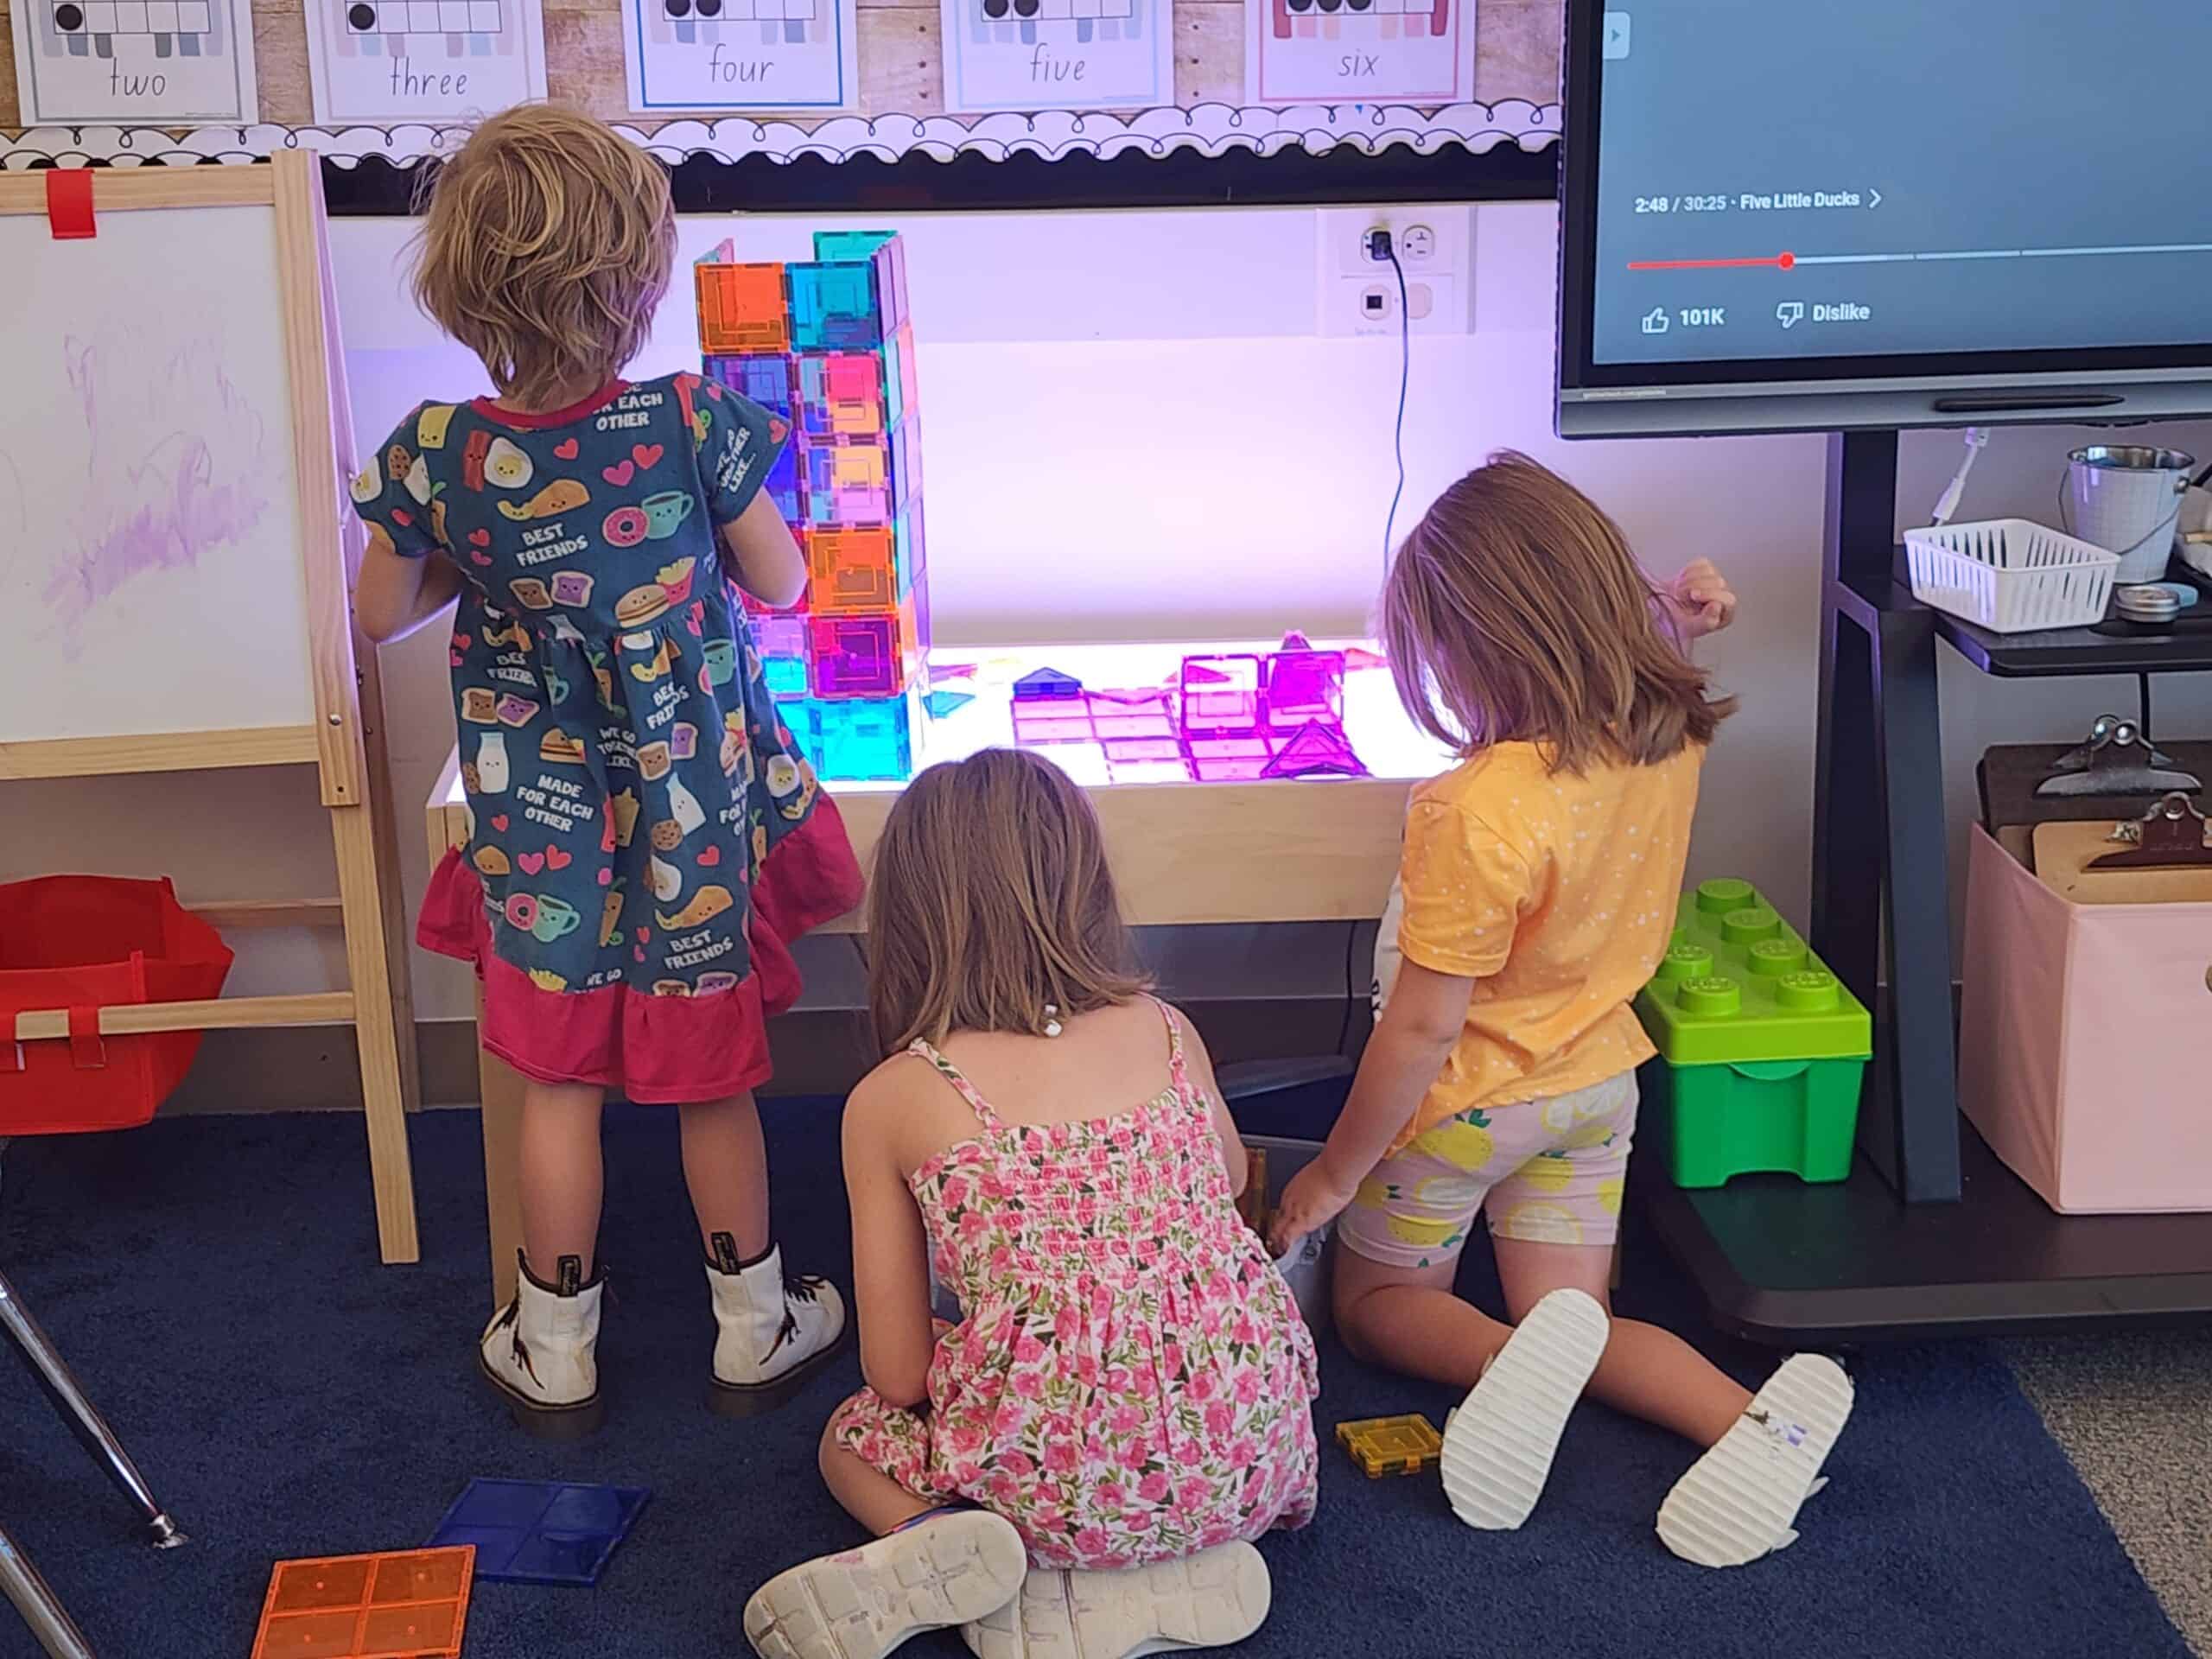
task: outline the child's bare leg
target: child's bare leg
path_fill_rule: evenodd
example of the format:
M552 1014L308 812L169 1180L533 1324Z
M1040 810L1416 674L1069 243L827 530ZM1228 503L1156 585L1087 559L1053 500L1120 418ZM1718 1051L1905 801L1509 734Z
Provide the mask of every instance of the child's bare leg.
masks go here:
M834 1417L818 1443L818 1468L831 1494L849 1514L873 1534L880 1536L935 1507L836 1442L836 1421Z
M766 1165L762 1130L754 1099L750 1091L715 1101L687 1104L679 1108L683 1169L705 1255L714 1260L714 1234L731 1235L741 1259L749 1262L767 1250L771 1236Z
M1405 1374L1464 1389L1472 1387L1484 1367L1512 1334L1512 1327L1491 1319L1452 1293L1457 1258L1425 1268L1408 1268L1376 1262L1339 1244L1332 1269L1332 1307L1339 1335L1357 1357Z
M1683 1435L1701 1446L1713 1446L1748 1408L1752 1395L1673 1332L1640 1321L1614 1319L1606 1347L1584 1391L1586 1396ZM1493 1236L1494 1253L1510 1318L1517 1324L1545 1294L1564 1287L1579 1288L1608 1308L1611 1245L1567 1245Z
M584 1281L592 1278L603 1194L603 1169L599 1131L604 1090L592 1085L531 1083L524 1089L518 1157L524 1246L530 1269L542 1282L554 1282L562 1256L579 1257Z

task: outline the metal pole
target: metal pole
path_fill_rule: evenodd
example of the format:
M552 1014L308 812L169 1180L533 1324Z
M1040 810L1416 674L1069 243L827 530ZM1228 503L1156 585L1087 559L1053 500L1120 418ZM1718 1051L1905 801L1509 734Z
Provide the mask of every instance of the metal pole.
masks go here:
M92 1648L29 1559L22 1554L4 1530L0 1530L0 1590L14 1605L46 1654L53 1659L97 1659Z
M142 1475L79 1385L51 1343L6 1279L0 1273L0 1329L11 1339L64 1420L118 1487L142 1511L156 1548L171 1548L188 1541L186 1535L156 1502ZM6 1141L0 1138L0 1152L4 1152Z

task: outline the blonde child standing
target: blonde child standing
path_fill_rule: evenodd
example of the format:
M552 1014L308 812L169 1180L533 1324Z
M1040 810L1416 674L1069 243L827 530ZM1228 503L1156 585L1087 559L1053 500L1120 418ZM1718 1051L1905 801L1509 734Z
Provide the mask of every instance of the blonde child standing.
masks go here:
M1251 1539L1310 1519L1316 1500L1314 1348L1286 1286L1234 1206L1246 1164L1201 1045L1177 1012L1149 996L1135 967L1089 799L1058 768L1027 753L998 749L923 772L893 808L879 846L869 906L870 1001L878 1034L892 1054L851 1095L843 1127L864 1388L837 1411L821 1441L820 1467L833 1495L879 1541L791 1569L760 1588L746 1609L746 1631L764 1659L874 1659L919 1630L957 1624L982 1659L1080 1652L1093 1659L1243 1640L1265 1617L1270 1586ZM962 1303L960 1325L932 1331L931 1265Z
M602 1188L599 1119L606 1094L678 1106L686 1180L700 1229L717 1330L709 1401L731 1415L772 1408L826 1358L844 1332L842 1299L823 1280L787 1277L770 1231L766 1157L752 1091L770 1075L764 1022L797 996L787 941L858 902L861 878L838 817L774 713L739 593L788 604L805 580L798 548L760 484L787 434L766 411L692 374L623 380L669 282L676 231L666 179L657 162L595 121L538 105L487 120L442 171L422 235L414 293L429 315L482 359L498 397L418 405L369 460L351 493L368 535L354 608L372 639L396 639L458 601L448 652L473 832L434 875L418 928L423 945L474 964L483 986L481 1041L528 1078L521 1129L522 1260L517 1296L483 1333L479 1363L524 1427L550 1436L588 1433L601 1419L595 1354L605 1273L595 1259Z
M1655 969L1671 937L1704 750L1732 704L1709 697L1705 677L1662 632L1662 601L1641 575L1618 527L1573 487L1524 456L1503 453L1446 491L1399 550L1384 589L1383 628L1401 696L1416 724L1459 750L1461 765L1414 791L1408 810L1396 930L1401 962L1352 1090L1324 1153L1290 1184L1274 1228L1275 1248L1340 1217L1333 1295L1339 1332L1360 1357L1471 1391L1446 1430L1443 1474L1455 1512L1478 1528L1517 1528L1535 1504L1571 1408L1585 1392L1707 1448L1661 1507L1658 1533L1675 1554L1711 1566L1740 1564L1781 1546L1851 1408L1849 1381L1829 1359L1794 1357L1754 1396L1667 1330L1607 1315L1609 1277L1637 1099L1634 1068L1654 1052L1628 1004ZM1452 1294L1458 1257L1478 1211L1487 1217L1509 1321L1493 1319ZM1733 599L1707 567L1684 575L1676 632L1719 626Z

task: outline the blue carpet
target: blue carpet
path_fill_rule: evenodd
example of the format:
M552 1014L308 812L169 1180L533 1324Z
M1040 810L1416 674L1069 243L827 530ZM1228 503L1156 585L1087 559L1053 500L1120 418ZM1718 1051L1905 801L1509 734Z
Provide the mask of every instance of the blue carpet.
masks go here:
M855 1536L813 1473L818 1427L858 1373L850 1357L791 1408L750 1426L722 1422L702 1402L712 1331L677 1160L672 1116L619 1109L608 1116L609 1206L603 1245L616 1279L601 1353L610 1427L581 1448L545 1448L520 1438L474 1382L469 1347L488 1308L475 1116L429 1113L413 1126L426 1262L388 1269L375 1262L360 1125L343 1116L181 1120L120 1135L17 1143L8 1155L0 1260L194 1542L163 1555L140 1546L124 1506L20 1373L0 1366L0 1519L42 1567L105 1659L238 1659L247 1652L272 1559L415 1545L472 1475L573 1478L653 1487L654 1500L594 1591L480 1586L467 1650L473 1659L664 1659L744 1653L739 1609L763 1576ZM1338 1419L1421 1409L1440 1425L1448 1395L1369 1371L1324 1344L1324 1504L1313 1528L1268 1541L1276 1611L1246 1654L1517 1655L1836 1656L2186 1656L2185 1649L2003 1365L1981 1345L1869 1351L1853 1359L1860 1404L1795 1548L1743 1571L1712 1573L1674 1561L1655 1540L1651 1517L1689 1454L1669 1436L1590 1408L1571 1427L1543 1504L1519 1534L1475 1535L1452 1520L1433 1480L1366 1482L1327 1440ZM844 1278L849 1260L832 1107L785 1101L767 1110L782 1237L794 1264ZM1679 1320L1682 1291L1649 1251L1632 1250L1624 1308ZM0 1607L0 1659L35 1654L24 1630ZM936 1637L909 1648L917 1656L965 1651Z

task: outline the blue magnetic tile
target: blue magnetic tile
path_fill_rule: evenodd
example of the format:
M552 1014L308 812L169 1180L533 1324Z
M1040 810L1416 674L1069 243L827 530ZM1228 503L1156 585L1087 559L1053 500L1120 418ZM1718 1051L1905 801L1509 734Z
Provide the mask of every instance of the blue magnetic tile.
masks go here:
M932 718L944 718L967 703L975 700L975 694L963 691L940 690L929 693L926 699L927 711Z
M1025 674L1014 682L1013 696L1016 701L1064 700L1080 696L1084 688L1080 679L1046 665Z
M451 1506L425 1547L471 1544L477 1548L476 1579L554 1586L594 1585L609 1556L627 1534L651 1495L649 1490L567 1483L474 1478Z
M807 661L804 658L766 657L763 660L763 678L772 696L782 698L798 698L806 696L809 690L809 673Z
M869 258L881 245L891 240L897 232L880 231L817 231L813 235L813 249L815 260L827 262L861 261Z

